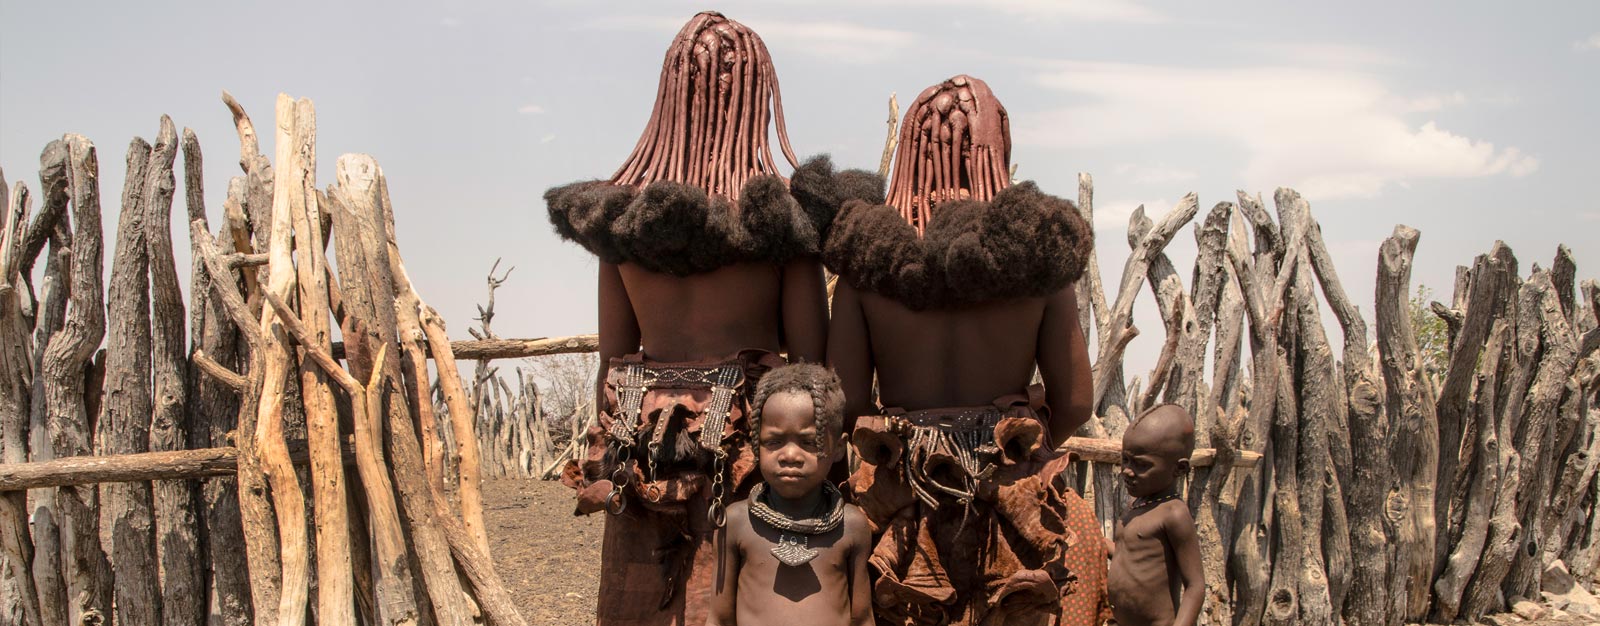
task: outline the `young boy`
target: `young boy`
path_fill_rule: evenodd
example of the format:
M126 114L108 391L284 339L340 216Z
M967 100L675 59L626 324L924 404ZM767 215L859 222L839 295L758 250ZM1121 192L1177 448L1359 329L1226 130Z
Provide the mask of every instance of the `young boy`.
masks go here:
M1194 522L1178 488L1177 479L1189 472L1194 443L1193 418L1180 406L1168 404L1153 408L1140 417L1123 436L1122 475L1134 502L1118 522L1108 576L1108 592L1118 626L1191 626L1195 624L1203 603L1204 575Z
M844 398L838 377L825 367L798 363L769 371L757 385L750 425L764 483L754 486L748 500L729 505L726 525L715 539L720 552L708 626L783 624L870 626L873 622L867 564L872 547L869 527L861 509L844 502L838 489L825 477L844 446L842 428Z

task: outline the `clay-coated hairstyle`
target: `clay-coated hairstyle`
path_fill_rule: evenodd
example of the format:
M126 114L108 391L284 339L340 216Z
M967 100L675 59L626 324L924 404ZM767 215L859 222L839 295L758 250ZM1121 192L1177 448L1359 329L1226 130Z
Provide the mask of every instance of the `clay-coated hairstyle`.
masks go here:
M810 363L796 363L775 368L763 375L757 385L749 418L752 439L759 436L764 405L771 396L783 393L793 393L806 394L812 399L819 439L823 441L836 439L842 432L845 398L839 378L830 368Z
M775 120L781 149L793 168L799 165L789 144L776 72L763 41L753 30L718 13L709 11L697 14L678 32L665 56L650 120L631 154L613 176L611 183L643 187L657 181L671 181L702 189L708 195L737 201L746 181L760 175L778 174L768 141L768 125Z
M962 74L927 88L909 106L902 121L893 174L890 178L887 199L919 233L923 233L932 220L933 205L949 200L968 199L986 202L1010 185L1009 159L1011 146L1009 118L1005 108L984 81Z

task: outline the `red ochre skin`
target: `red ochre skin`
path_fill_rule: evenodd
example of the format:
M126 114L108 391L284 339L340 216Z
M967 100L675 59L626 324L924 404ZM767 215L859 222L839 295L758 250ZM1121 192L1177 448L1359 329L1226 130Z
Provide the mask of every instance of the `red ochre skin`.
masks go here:
M750 516L747 500L729 506L726 526L715 539L720 555L708 626L730 626L734 624L806 624L850 626L869 626L874 622L867 565L872 546L868 522L858 507L846 504L843 523L832 531L807 537L807 546L819 555L801 566L784 566L770 551L777 546L781 532ZM784 392L769 397L763 410L761 430L757 433L761 473L769 488L768 502L775 510L792 518L804 518L818 510L828 469L844 450L842 436L819 438L813 399L807 394Z
M713 271L682 277L651 272L630 264L601 264L599 278L600 371L596 397L603 397L603 384L610 359L638 352L641 348L648 359L665 363L728 357L746 349L762 349L774 352L786 351L790 361L821 362L826 341L827 319L822 273L817 260L798 260L781 267L767 264L735 264Z
M1108 577L1108 590L1117 624L1125 626L1192 626L1196 621L1203 604L1204 574L1194 523L1184 500L1178 496L1178 478L1188 473L1193 445L1193 420L1177 405L1162 405L1144 414L1123 437L1122 475L1130 495L1136 498L1133 505L1118 521Z
M914 410L948 407L985 406L997 397L1020 392L1029 385L1036 365L1046 389L1046 402L1051 410L1049 429L1052 442L1061 443L1088 419L1092 394L1087 348L1077 321L1077 304L1072 284L1047 297L996 301L962 309L914 311L889 298L855 289L841 281L835 289L827 357L841 378L846 396L846 433L853 429L855 417L876 413L872 393L873 378L876 373L880 405Z

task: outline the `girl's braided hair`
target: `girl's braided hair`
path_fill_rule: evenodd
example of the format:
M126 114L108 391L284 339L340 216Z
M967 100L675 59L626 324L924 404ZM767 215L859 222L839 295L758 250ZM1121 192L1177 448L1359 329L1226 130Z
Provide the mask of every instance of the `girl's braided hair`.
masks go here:
M843 415L845 400L840 380L832 370L824 366L807 363L797 363L776 368L763 375L756 388L749 421L752 440L759 437L764 405L772 395L789 392L805 394L811 396L818 431L819 443L836 439L842 432Z

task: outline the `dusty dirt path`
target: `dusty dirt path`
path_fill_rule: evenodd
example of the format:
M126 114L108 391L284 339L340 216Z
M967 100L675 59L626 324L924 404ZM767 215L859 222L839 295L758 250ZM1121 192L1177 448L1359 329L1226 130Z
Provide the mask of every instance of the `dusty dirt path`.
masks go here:
M490 479L483 482L487 529L497 569L529 624L536 626L593 626L599 570L599 554L604 522L603 515L572 516L574 497L572 490L555 481ZM1575 616L1534 622L1507 620L1503 623L1519 626L1600 626L1600 621Z
M574 493L557 481L484 480L485 520L496 567L528 623L537 626L587 626L593 624L599 571L598 558L604 523L603 515L573 516Z

